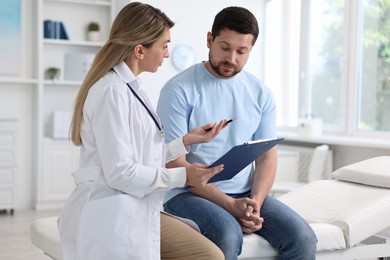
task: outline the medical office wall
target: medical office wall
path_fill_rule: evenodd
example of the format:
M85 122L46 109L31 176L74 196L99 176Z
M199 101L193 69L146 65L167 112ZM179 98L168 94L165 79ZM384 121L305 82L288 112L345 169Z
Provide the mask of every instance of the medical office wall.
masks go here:
M146 0L141 2L150 4L160 9L164 12L175 22L175 26L171 29L171 42L169 46L171 57L165 60L164 63L156 73L141 75L145 84L145 90L148 94L153 104L157 104L159 92L163 84L170 78L182 70L177 68L172 63L174 53L177 47L185 45L191 48L189 55L194 55L194 58L189 61L187 65L188 66L208 59L208 51L206 39L207 32L211 31L212 23L216 14L225 7L230 6L241 6L247 8L255 15L258 20L260 27L264 26L262 16L264 9L264 1L258 0L247 0L243 1L235 0L215 0L211 1L203 0L196 1L158 0ZM261 44L260 39L256 44L245 68L257 76L261 78L262 65L261 61L262 57ZM119 9L130 1L118 0L118 5ZM262 37L263 30L261 28L259 38Z
M64 55L56 56L65 50L74 51L83 54L97 50L107 38L110 25L117 12L130 1L112 0L18 0L20 7L19 41L12 46L19 49L19 54L12 56L12 62L19 64L17 69L12 69L12 73L0 72L0 118L18 119L17 173L14 177L15 183L15 209L36 207L41 209L60 207L73 187L73 181L70 174L72 169L77 167L78 153L67 139L56 139L52 132L54 110L72 111L73 99L82 81L64 80ZM212 21L216 13L224 7L232 5L240 5L252 10L258 17L263 7L258 0L248 0L244 2L236 0L221 0L211 1L201 0L192 2L171 0L161 1L143 1L161 9L176 22L171 35L170 52L179 44L189 45L194 50L195 58L192 62L198 62L207 59L206 35L211 28ZM153 103L156 104L160 90L164 82L180 71L173 66L171 59L167 59L156 74L146 73L142 76L148 93L151 97ZM49 18L58 21L62 21L66 28L69 37L69 41L48 39L44 38L43 21ZM100 42L90 43L85 37L87 20L95 20L100 23L102 34ZM49 80L45 73L46 67L54 64L60 67L59 79ZM248 65L255 74L260 63L260 51L255 50ZM0 59L0 66L7 68L12 66L4 59ZM1 52L8 53L13 48L1 45ZM5 14L1 13L0 19L5 19ZM17 19L18 15L12 15L12 19ZM52 59L46 59L47 53ZM61 167L66 164L68 168Z

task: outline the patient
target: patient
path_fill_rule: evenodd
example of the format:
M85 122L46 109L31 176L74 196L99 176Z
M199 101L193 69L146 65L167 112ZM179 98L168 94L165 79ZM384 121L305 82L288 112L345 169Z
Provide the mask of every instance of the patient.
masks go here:
M194 65L168 81L162 89L157 109L166 130L166 141L172 141L184 134L187 130L199 124L224 118L238 117L237 121L231 125L213 140L207 143L193 146L189 154L181 156L167 165L172 167L187 166L191 163L209 164L213 162L234 146L252 140L276 137L276 106L271 90L260 80L243 70L258 36L259 30L256 18L250 11L240 7L227 7L217 14L206 41L209 52L208 60ZM193 220L200 228L202 233L217 245L223 252L227 260L237 259L242 247L243 233L254 233L263 237L279 252L279 259L296 260L311 260L315 258L317 240L313 231L306 221L284 204L268 195L275 177L277 149L273 148L256 159L254 169L251 164L231 179L188 189L176 188L167 193L164 208L167 212Z
M74 144L81 147L80 168L73 173L77 186L70 196L61 212L58 223L63 256L65 260L85 259L101 260L160 259L160 242L161 246L161 259L223 259L223 254L212 242L190 227L169 215L159 215L165 191L174 187L183 187L189 185L196 187L204 186L210 178L223 169L222 165L210 168L200 164L196 164L170 169L164 168L166 162L186 153L189 145L211 141L221 130L226 120L221 120L219 124L205 124L201 127L196 127L165 146L161 122L144 91L142 83L138 76L143 72L156 72L165 58L169 57L168 44L170 40L170 30L174 24L163 12L149 5L133 1L120 11L113 24L108 41L99 51L81 87L76 100L72 122L71 137ZM160 220L162 232L160 241Z

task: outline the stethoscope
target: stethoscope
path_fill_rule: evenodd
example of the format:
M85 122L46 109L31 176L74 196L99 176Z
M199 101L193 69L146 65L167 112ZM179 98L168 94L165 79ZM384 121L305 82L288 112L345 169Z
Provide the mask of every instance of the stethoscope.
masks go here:
M158 120L147 105L137 93L131 86L129 83L126 83L126 84L133 94L146 110L153 121L157 127L161 136L163 137L164 135L164 131L162 125L161 126ZM111 70L117 74L118 75L116 71L112 68Z

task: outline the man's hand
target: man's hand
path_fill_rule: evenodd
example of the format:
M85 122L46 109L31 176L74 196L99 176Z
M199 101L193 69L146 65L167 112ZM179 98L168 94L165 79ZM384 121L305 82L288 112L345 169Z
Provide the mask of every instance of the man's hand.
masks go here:
M248 212L250 212L251 211L247 211L248 206L252 206L252 208L258 208L258 203L254 200L250 198L246 197L242 198L234 199L236 198L231 198L229 204L225 207L227 211L229 211L231 215L237 219L242 219L247 218Z
M259 210L255 210L250 204L247 208L245 213L246 217L239 220L239 222L243 232L249 234L261 229L263 224L264 220L260 215L260 214Z
M260 216L258 203L254 200L250 198L244 197L246 198L233 199L233 197L231 201L226 209L236 218L240 225L244 233L252 233L260 229L264 220Z

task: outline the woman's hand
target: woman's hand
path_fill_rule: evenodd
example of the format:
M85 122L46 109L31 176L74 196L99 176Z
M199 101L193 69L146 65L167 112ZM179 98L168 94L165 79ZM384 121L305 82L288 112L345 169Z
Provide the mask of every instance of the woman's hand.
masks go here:
M223 128L227 126L224 124L228 121L226 120L221 120L218 124L214 123L210 123L193 129L189 131L186 135L183 136L183 142L185 146L186 147L192 144L203 143L208 142L218 135Z
M187 176L185 177L187 178L186 182L186 186L200 187L204 187L212 177L223 170L223 165L218 165L211 168L210 168L206 165L199 164L195 163L196 164L190 164L185 167Z

